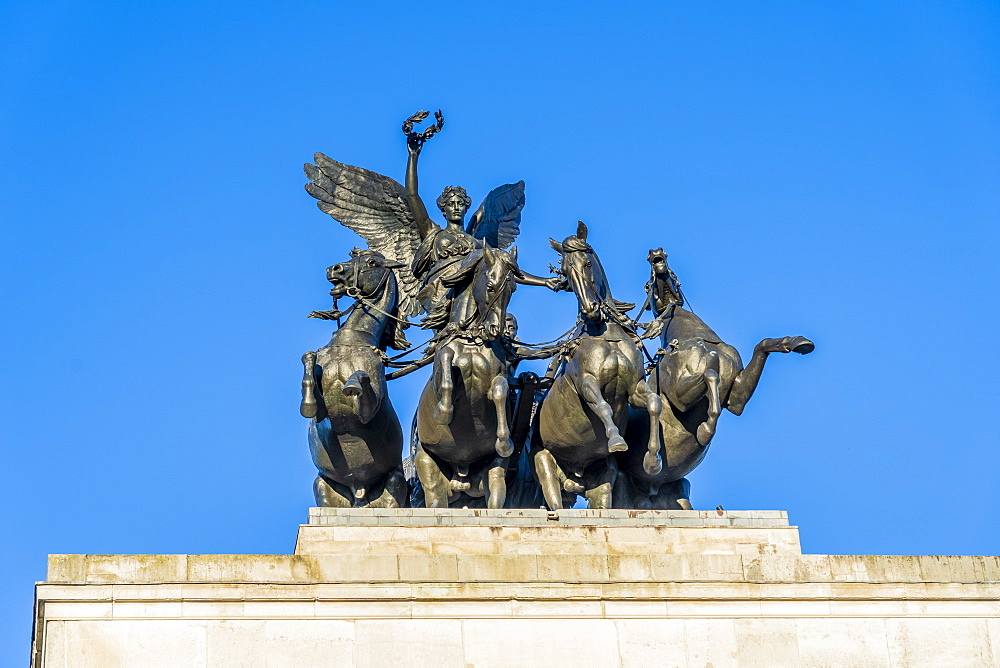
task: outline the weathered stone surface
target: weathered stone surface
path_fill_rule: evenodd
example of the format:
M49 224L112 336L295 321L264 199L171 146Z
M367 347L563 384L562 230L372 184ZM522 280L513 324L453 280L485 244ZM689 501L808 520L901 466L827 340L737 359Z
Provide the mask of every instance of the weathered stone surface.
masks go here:
M515 511L523 524L512 527L498 511L453 511L440 524L428 513L350 512L341 517L327 509L314 509L310 524L301 527L296 555L51 555L48 580L37 587L35 666L377 666L396 656L413 665L492 666L563 664L626 666L677 665L735 665L984 666L1000 664L1000 566L996 557L937 557L800 555L795 527L755 524L759 520L787 521L783 514L727 513L747 525L706 526L700 513L669 516L576 513L581 524L553 520L543 511ZM688 527L665 523L676 519L699 520ZM373 524L354 524L359 516L373 518Z

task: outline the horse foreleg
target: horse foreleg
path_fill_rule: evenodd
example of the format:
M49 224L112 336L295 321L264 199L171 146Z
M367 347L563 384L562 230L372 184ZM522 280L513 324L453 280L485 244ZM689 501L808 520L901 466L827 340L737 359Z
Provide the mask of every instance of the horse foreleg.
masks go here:
M436 376L436 385L438 401L434 410L434 420L440 425L449 425L453 415L453 401L454 381L452 369L455 355L455 351L445 346L439 351L435 360L434 369Z
M700 339L695 339L688 342L681 348L668 354L664 361L664 375L658 384L659 391L663 392L673 406L681 412L686 412L705 395L706 389L704 371L710 368L718 372L720 368L719 355L717 350Z
M497 457L492 463L488 473L488 493L487 508L492 509L499 509L503 508L506 498L507 491L506 484L506 476L508 461L508 457Z
M362 424L366 424L375 416L380 404L379 398L374 389L371 377L364 371L355 371L344 385L342 389L343 394L353 399L355 413Z
M707 420L699 425L696 432L697 441L703 446L707 446L715 435L717 424L721 411L721 403L719 391L720 378L718 372L712 369L704 371L704 377L707 389L706 396L708 400Z
M567 479L550 451L542 449L536 452L534 456L534 464L535 472L543 493L544 498L549 509L555 511L563 508L562 498L563 482Z
M419 446L413 460L418 478L424 490L425 507L432 508L447 508L450 491L450 481L441 470L437 462Z
M807 354L815 348L813 342L801 336L796 337L772 338L763 339L755 347L751 360L743 370L734 379L726 404L726 408L736 415L741 415L747 403L752 396L757 386L766 361L769 354L774 352Z
M639 408L643 408L648 412L649 424L649 437L646 452L643 459L643 469L649 475L654 476L662 472L662 461L660 454L662 444L660 434L659 421L662 410L662 403L660 397L650 389L649 385L644 381L638 381L630 403Z
M495 446L496 451L499 457L510 457L514 450L514 445L510 437L510 429L507 416L507 407L509 391L509 385L505 375L499 375L494 378L490 388L489 395L495 406L497 417L497 436Z
M320 421L326 417L325 410L320 410L321 402L317 395L317 385L315 372L316 366L316 351L308 351L302 357L303 370L302 387L302 399L300 405L300 414L306 418L315 418Z
M607 509L612 507L612 491L618 472L615 462L612 457L608 457L593 466L597 469L588 474L587 489L584 494L588 501L588 508L593 509Z
M613 420L613 410L603 396L596 379L593 375L584 373L581 385L581 395L603 424L608 442L608 451L613 453L627 450L627 444Z

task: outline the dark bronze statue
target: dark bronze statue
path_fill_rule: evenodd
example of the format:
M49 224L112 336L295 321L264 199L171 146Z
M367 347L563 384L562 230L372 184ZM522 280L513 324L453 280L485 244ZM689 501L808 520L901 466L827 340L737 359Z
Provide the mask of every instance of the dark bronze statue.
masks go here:
M801 336L761 340L745 369L738 354L690 310L661 249L649 253L652 270L644 306L656 315L640 337L627 313L635 305L615 300L583 223L564 242L549 241L561 258L555 276L544 278L520 269L513 243L518 236L524 200L524 181L495 187L465 224L471 201L464 188L449 185L436 200L445 223L434 223L419 193L417 167L425 143L444 128L442 114L422 133L413 129L429 115L422 110L402 123L408 151L404 185L386 176L315 154L315 164L306 164L307 188L321 209L368 241L368 250L354 250L349 261L328 268L335 310L313 312L310 317L337 321L339 328L327 346L304 356L302 415L310 418L310 447L319 472L314 489L318 505L390 507L413 502L444 509L450 505L490 508L536 506L542 500L555 511L585 496L591 508L691 508L685 475L705 457L723 407L739 415L755 389L768 354L775 352L810 353L814 344ZM517 284L573 291L579 304L577 325L556 341L529 345L518 338L516 321L506 310ZM414 418L405 480L401 461L402 429L387 395L387 381L433 364ZM422 312L421 328L433 332L422 353L415 353L401 333ZM520 360L553 357L545 376L516 371ZM660 336L661 346L646 378L643 339ZM337 311L338 296L355 300L347 311ZM388 358L387 348L404 351Z
M405 505L408 494L401 463L402 439L401 425L388 397L384 361L386 348L404 349L408 347L397 316L398 290L393 269L399 269L401 264L384 258L379 252L355 249L348 262L336 264L327 269L327 276L332 285L331 294L335 299L346 295L356 299L348 311L314 311L309 317L330 320L348 316L326 347L305 353L302 359L304 368L300 414L310 419L309 442L313 460L319 471L313 487L317 505L331 507L396 507Z
M467 420L451 424L456 400L460 407L467 398L476 406L471 420L478 421L482 405L507 401L507 363L502 340L506 306L515 283L564 289L564 282L558 277L542 278L519 269L513 255L503 251L517 238L524 200L524 181L494 188L465 226L471 200L462 187L448 186L436 200L446 222L442 227L431 220L418 190L417 162L425 142L443 127L443 116L437 111L437 124L422 133L413 131L413 125L427 118L427 112L418 112L402 124L408 148L405 188L391 178L337 162L317 152L315 164L306 164L307 191L319 200L319 208L366 239L370 248L401 265L396 267L402 292L400 310L407 315L427 312L421 326L435 332L424 358L389 375L392 379L433 362L434 420L418 420L417 436L445 463L450 443L469 444L472 451L480 452L484 431L481 423L469 432ZM468 482L467 452L456 452L454 492L486 493L488 484ZM503 460L512 454L508 420L493 418L491 449ZM434 476L426 452L420 451L416 468L434 479L424 485L427 505L442 505L439 477ZM463 363L471 355L490 368L471 385L465 383L462 367L454 365L456 358ZM502 485L495 483L489 493L490 507L501 507L504 497ZM461 377L459 400L452 393L452 378ZM493 274L504 273L504 281L492 285ZM499 292L478 294L478 287ZM486 319L472 324L479 313Z
M502 338L507 328L506 309L515 287L516 253L493 249L487 245L467 255L459 268L443 281L442 287L455 291L447 316L447 334L436 345L433 372L421 396L417 414L418 448L413 462L423 488L426 507L446 507L463 493L474 498L487 496L489 508L502 508L506 497L506 478L514 445L510 437L509 370L509 349Z
M625 312L635 306L613 299L601 262L587 240L587 227L580 221L576 235L559 242L550 239L551 246L561 254L560 271L566 278L579 303L579 323L574 337L563 347L564 368L556 377L540 408L537 433L542 447L534 451L534 467L547 504L552 511L572 502L579 493L587 497L590 508L610 508L617 467L612 454L624 451L628 447L621 433L625 426L630 405L646 410L650 423L657 424L661 410L661 400L644 381L642 345ZM659 472L659 430L647 428L648 440L642 447L645 470L652 476Z
M775 352L808 354L815 344L801 336L764 339L756 345L750 362L744 369L738 350L725 342L695 314L686 308L680 282L668 265L666 253L662 249L650 250L651 277L647 285L647 305L656 317L646 328L644 338L660 337L661 347L657 354L657 362L650 375L650 386L661 398L664 408L660 415L659 427L662 437L662 470L653 473L645 465L643 448L648 441L649 423L640 412L632 411L627 432L630 449L619 455L619 466L623 472L616 490L618 504L623 508L691 509L688 481L683 477L701 462L716 431L718 419L723 407L739 416L756 389L768 355Z

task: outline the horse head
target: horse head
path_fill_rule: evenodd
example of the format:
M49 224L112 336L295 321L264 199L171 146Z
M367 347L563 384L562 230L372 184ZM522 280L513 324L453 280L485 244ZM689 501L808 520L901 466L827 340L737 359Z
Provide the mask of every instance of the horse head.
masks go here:
M662 248L650 249L647 259L651 266L651 277L650 282L647 286L647 290L653 290L652 296L655 300L654 306L659 313L674 303L679 306L684 304L684 298L681 289L681 284L667 262L667 254Z
M400 263L386 258L380 252L355 248L351 251L350 258L347 262L338 263L327 268L327 279L333 286L329 293L336 298L344 296L369 299L378 297L392 277L392 270L404 266Z
M578 298L580 315L584 320L597 322L604 321L605 315L602 306L609 300L610 296L607 279L598 257L586 240L588 232L586 225L579 220L576 234L568 237L562 242L549 239L551 247L561 254L559 272L568 280L571 290Z
M508 327L506 308L516 287L513 275L518 271L516 246L509 252L492 248L487 245L483 250L483 255L476 272L472 285L472 294L476 305L477 323L482 329L483 335L491 341L503 337Z
M410 346L402 332L408 325L398 317L398 285L394 270L405 266L399 262L386 258L380 252L354 248L347 262L338 263L327 268L327 279L333 286L329 293L336 299L345 296L356 300L354 307L361 305L360 312L368 314L380 324L382 331L378 346L404 350Z

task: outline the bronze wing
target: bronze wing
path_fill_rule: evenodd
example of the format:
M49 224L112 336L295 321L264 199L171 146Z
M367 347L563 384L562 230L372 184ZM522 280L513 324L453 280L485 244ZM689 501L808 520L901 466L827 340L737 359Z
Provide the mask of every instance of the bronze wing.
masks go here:
M511 245L518 236L522 210L525 203L524 190L525 184L523 180L513 184L506 184L498 187L491 191L469 221L466 231L471 235L485 241L495 248L504 249Z
M421 238L403 187L392 178L361 168L337 162L321 153L315 153L315 164L306 164L303 169L311 182L304 185L307 192L316 199L319 208L366 240L370 249L380 252L384 257L403 263L403 267L396 269L400 290L400 311L406 315L417 315L422 309L416 297L421 284L413 275L410 268L413 257L421 243Z

